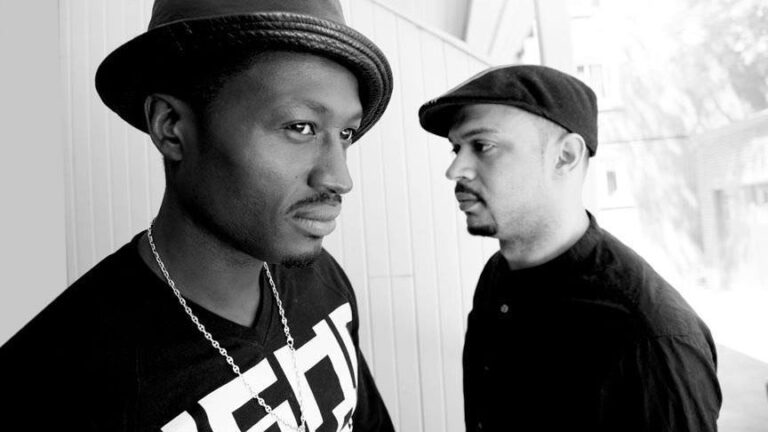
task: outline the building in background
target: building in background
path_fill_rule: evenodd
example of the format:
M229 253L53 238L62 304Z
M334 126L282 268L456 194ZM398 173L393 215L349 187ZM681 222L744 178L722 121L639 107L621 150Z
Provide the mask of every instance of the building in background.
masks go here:
M765 270L765 264L768 260L768 112L762 112L749 119L703 133L694 137L696 153L695 165L698 176L698 198L700 203L704 253L708 266L713 269L713 285L724 289L761 290L768 293L768 274Z

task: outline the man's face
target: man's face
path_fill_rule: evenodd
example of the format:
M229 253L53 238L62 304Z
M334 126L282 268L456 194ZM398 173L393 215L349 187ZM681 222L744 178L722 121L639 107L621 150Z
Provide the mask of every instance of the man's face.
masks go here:
M449 138L456 156L446 173L447 178L456 182L455 192L460 208L466 215L468 231L472 234L496 237L501 240L531 242L546 225L554 199L552 170L540 130L542 120L522 110L509 106L492 104L467 105L457 112L453 125L449 132Z
M361 120L362 112L356 77L341 65L324 58L308 54L281 52L260 54L251 67L227 80L214 99L205 119L199 119L193 144L186 152L178 173L176 187L186 211L199 224L227 244L258 259L273 262L300 264L310 261L320 253L322 238L332 232L341 207L341 195L351 191L352 183L346 163L346 151Z

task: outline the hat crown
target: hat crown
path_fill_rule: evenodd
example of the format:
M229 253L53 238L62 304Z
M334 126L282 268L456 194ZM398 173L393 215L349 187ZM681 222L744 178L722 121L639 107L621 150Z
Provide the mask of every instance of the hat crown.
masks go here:
M158 27L176 22L190 20L217 17L245 15L264 13L294 13L331 21L340 24L345 24L342 8L338 0L155 0L148 29L151 30Z
M100 64L96 73L96 88L105 104L130 124L142 131L147 132L144 103L148 95L168 88L169 83L174 83L191 68L197 68L204 62L211 63L212 53L252 55L269 50L302 52L325 57L347 68L357 77L360 100L363 106L363 117L355 141L364 135L380 118L390 99L392 91L392 72L386 57L376 45L362 34L346 25L339 0L155 0L148 31L137 36L114 50Z
M597 128L598 107L596 95L590 87L575 77L555 69L539 65L506 65L488 69L470 78L437 98L426 103L419 109L419 119L423 129L440 136L446 137L451 126L455 112L463 106L474 104L495 104L512 106L556 123L570 132L577 133L583 137L591 155L595 154L598 145Z

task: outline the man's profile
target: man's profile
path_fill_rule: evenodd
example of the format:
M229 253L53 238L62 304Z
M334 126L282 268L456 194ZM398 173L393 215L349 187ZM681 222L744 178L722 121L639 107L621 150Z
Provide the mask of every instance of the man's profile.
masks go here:
M536 430L545 431L714 431L722 399L716 373L716 349L708 328L685 301L647 262L598 225L595 217L586 211L580 197L590 158L597 152L597 102L593 90L576 78L545 66L517 65L489 69L420 107L420 124L428 131L448 139L456 156L445 175L456 184L454 192L470 233L497 238L501 249L490 258L480 276L468 320L463 359L465 416L468 431Z
M380 119L392 92L391 70L384 55L371 41L345 24L338 0L156 0L148 31L117 48L99 65L95 86L105 104L133 126L147 133L164 160L166 188L160 209L150 227L82 276L0 349L1 385L6 400L0 424L14 426L8 430L152 431L393 431L393 425L358 346L358 314L353 288L340 266L322 247L322 239L333 231L344 195L353 188L345 158L346 150Z

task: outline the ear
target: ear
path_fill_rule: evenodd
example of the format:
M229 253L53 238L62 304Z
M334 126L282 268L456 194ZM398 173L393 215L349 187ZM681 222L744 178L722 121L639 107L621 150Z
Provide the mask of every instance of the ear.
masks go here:
M151 94L145 100L144 111L150 137L156 147L167 161L177 162L182 160L186 144L188 146L194 130L194 113L190 106L185 102L173 96L162 94Z
M556 146L557 151L555 167L556 171L564 174L573 171L578 167L582 166L588 157L588 150L585 141L579 134L573 133L568 133L561 137Z

